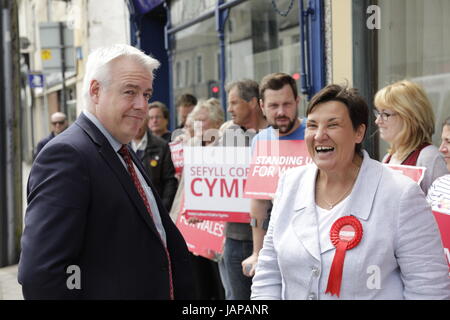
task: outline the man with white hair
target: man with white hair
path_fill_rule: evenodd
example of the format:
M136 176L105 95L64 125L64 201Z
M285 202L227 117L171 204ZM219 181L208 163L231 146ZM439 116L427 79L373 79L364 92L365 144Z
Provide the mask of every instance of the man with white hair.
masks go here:
M83 90L85 102L85 110L71 127L50 141L37 158L31 170L28 185L28 205L25 220L25 227L21 241L22 248L18 279L22 286L25 299L192 299L193 285L186 244L167 212L139 160L127 145L137 133L147 115L148 103L153 91L153 71L159 67L159 62L127 44L100 48L91 53L87 62Z
M64 131L68 127L68 123L67 119L66 114L65 114L61 112L56 112L51 115L50 120L51 120L52 130L50 134L46 137L39 141L36 147L36 150L34 154L34 158L35 158L45 145L52 139L57 135Z

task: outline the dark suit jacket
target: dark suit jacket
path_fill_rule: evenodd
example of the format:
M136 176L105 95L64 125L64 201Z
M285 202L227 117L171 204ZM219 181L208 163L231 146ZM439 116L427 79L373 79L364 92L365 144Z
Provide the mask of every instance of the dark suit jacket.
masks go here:
M172 203L176 193L178 185L178 181L175 177L175 169L172 161L170 149L166 141L154 135L148 129L147 134L147 145L146 149L142 151L138 150L136 153L142 162L146 171L159 194L166 209L170 211Z
M128 173L106 138L83 113L72 126L50 141L47 146L37 157L32 168L28 183L28 206L25 221L25 227L21 242L22 248L18 275L25 299L169 299L169 277L167 256L154 224ZM192 275L188 257L188 251L184 240L168 214L139 161L131 151L133 160L153 190L167 236L167 244L172 266L175 299L191 299L193 290ZM73 273L66 273L69 265L79 266L81 273L81 289L68 290L67 283Z
M165 133L160 137L168 143L171 141L172 134L171 132L167 132Z

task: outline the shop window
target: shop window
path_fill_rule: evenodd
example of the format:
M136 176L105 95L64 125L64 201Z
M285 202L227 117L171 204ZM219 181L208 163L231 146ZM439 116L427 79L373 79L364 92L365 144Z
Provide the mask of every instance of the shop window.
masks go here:
M170 0L171 16L171 22L172 26L176 26L194 19L201 15L214 9L217 4L217 0Z
M211 18L184 29L174 34L173 47L173 69L174 77L172 86L175 99L184 93L189 93L195 95L198 99L203 98L207 98L209 94L208 82L212 80L217 80L217 51L219 47L219 42L215 26L214 18ZM177 65L180 64L180 83L177 82Z
M300 45L298 7L298 1L284 0L275 1L280 12L275 11L272 1L249 0L230 8L229 16L225 26L225 54L226 82L246 78L250 78L259 81L267 74L274 72L283 72L293 75L301 75L300 64ZM204 98L210 95L209 84L220 79L220 68L219 39L216 29L214 16L175 33L173 39L173 67L174 81L172 85L175 99L183 93L192 93L198 98ZM174 0L171 4L172 25L176 26L197 17L207 9L213 9L217 1L209 0L202 1ZM183 83L178 83L177 68L177 62L184 62L184 71ZM300 115L304 114L305 104L306 99L301 98ZM279 13L289 8L288 13L285 17ZM297 85L300 87L300 78Z
M220 52L217 52L216 57L217 57L216 60L216 73L217 71L216 75L216 79L220 79L220 67L221 61Z
M300 37L298 13L298 1L294 1L290 11L286 16L280 15L274 8L271 1L250 0L231 8L227 24L233 24L225 28L227 77L226 82L247 78L253 79L259 82L265 75L275 72L284 72L292 75L301 73L300 66ZM275 2L279 10L284 11L290 7L291 0L279 0ZM304 114L304 105L302 101L300 114ZM300 80L297 85L300 89Z
M379 0L378 3L381 9L381 28L378 32L378 85L380 89L389 84L406 78L421 84L427 92L433 105L436 118L436 131L432 141L436 145L440 145L440 136L441 124L446 117L450 116L450 38L448 34L450 29L450 0L436 0L432 1L420 0ZM380 140L380 153L383 154L387 149L387 145Z
M185 63L185 86L189 86L190 85L190 81L189 74L190 76L189 67L189 60L186 60Z
M181 76L182 78L181 71L181 64L180 62L176 62L176 70L175 77L176 87L179 88L181 87Z
M203 81L203 60L202 56L197 56L196 61L196 67L197 73L196 71L197 77L197 84L201 84Z

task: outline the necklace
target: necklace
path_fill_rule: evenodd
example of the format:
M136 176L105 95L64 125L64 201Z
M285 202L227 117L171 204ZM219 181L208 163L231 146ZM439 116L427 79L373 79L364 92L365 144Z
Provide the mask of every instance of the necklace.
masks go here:
M328 206L329 210L333 209L333 207L344 199L350 192L351 191L354 184L354 181L341 197L337 198L339 199L334 202L335 203L329 203L323 196L322 199L324 203Z
M349 194L353 187L356 181L357 177L358 176L360 167L358 167L358 169L356 173L356 175L353 182L351 184L339 198L333 203L328 202L322 195L321 200L327 205L329 210L333 209L338 203L339 203ZM316 185L317 189L319 188L318 182Z

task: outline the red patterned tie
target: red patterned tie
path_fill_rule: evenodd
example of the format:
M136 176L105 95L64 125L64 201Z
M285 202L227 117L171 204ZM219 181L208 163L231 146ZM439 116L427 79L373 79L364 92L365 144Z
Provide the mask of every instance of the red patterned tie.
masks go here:
M119 153L123 158L127 166L128 171L131 176L132 179L134 184L138 191L143 201L148 212L152 218L153 220L153 214L150 207L149 203L142 186L139 180L133 165L132 159L128 149L126 145L122 145L121 150L120 148Z
M144 190L139 180L137 175L128 149L126 145L122 145L121 150L120 148L119 153L123 158L126 164L129 173L132 179L134 184L140 195L143 201L148 212L153 220L153 214L150 207L149 203ZM167 248L162 240L160 235L160 239L165 249L168 261L168 265L170 285L170 299L173 300L174 298L173 282L172 275L171 259Z

